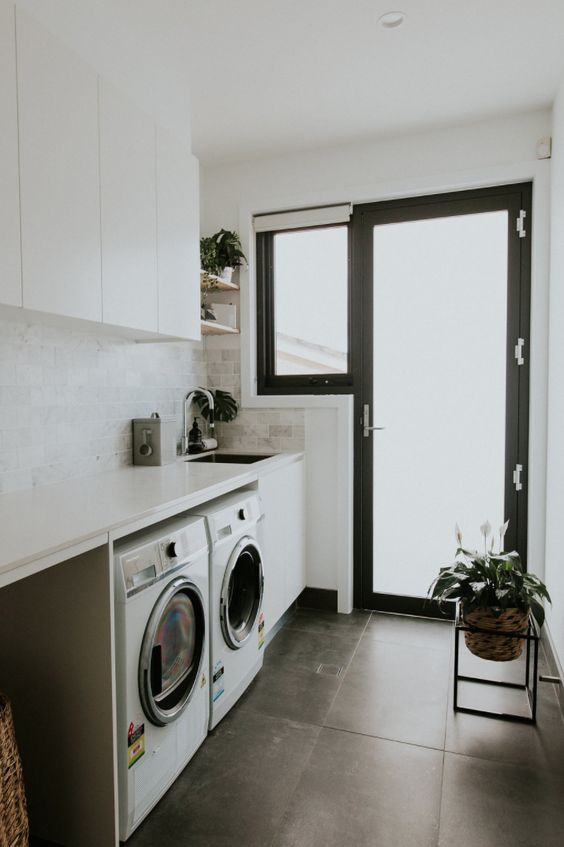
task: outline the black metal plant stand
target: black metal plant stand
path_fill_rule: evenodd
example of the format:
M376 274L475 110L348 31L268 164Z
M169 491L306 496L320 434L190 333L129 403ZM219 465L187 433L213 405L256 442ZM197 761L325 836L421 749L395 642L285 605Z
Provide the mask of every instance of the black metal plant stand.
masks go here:
M454 711L471 714L527 723L536 723L538 667L538 657L540 634L538 625L530 612L527 634L490 631L465 623L462 618L460 604L458 602L455 621L454 694L453 703ZM525 683L516 683L463 675L459 671L459 640L462 632L487 632L488 635L526 639ZM466 707L458 705L458 686L460 681L525 691L527 696L528 710L528 715L521 715L508 712L495 712L484 709ZM533 655L531 663L531 651Z

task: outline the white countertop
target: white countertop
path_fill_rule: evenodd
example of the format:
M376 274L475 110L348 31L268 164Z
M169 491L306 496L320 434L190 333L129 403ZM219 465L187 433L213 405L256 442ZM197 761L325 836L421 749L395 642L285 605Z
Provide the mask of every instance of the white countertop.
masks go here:
M123 536L140 528L257 481L261 473L300 458L302 454L288 453L274 456L257 463L245 465L196 463L184 460L162 467L131 467L36 488L31 490L0 495L0 584L7 584L32 572L27 566L41 559L51 558L47 566L75 555L80 545L90 542L90 547L108 540L110 532L113 537Z

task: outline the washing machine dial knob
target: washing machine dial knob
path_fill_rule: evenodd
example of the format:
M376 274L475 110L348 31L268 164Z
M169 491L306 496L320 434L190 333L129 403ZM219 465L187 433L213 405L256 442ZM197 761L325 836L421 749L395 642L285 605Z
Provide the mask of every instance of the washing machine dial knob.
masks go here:
M178 556L177 547L177 541L171 541L166 548L166 553L169 558L175 558Z
M240 520L246 520L247 518L247 511L245 508L241 508L240 510L239 508L238 516Z

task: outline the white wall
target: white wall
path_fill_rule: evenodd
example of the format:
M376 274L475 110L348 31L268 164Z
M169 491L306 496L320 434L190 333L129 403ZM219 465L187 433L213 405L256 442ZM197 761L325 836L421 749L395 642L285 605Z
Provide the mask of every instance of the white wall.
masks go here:
M544 110L488 121L450 127L360 144L204 169L202 175L202 232L209 235L221 227L238 228L250 260L249 274L241 274L242 327L241 360L243 402L250 406L264 405L265 398L256 397L254 385L254 360L252 312L253 264L252 214L334 202L365 202L534 179L530 455L529 476L529 558L538 574L543 572L545 527L546 441L546 339L548 272L548 193L550 162L535 160L536 140L550 133L551 114ZM353 559L343 564L343 546L334 549L329 559L310 546L308 553L308 586L337 588L348 583L342 568L351 568ZM308 501L309 538L321 537L324 524L342 525L348 519L337 499L332 497L322 522L315 506ZM334 439L321 456L308 454L308 478L315 474L315 462L323 461L334 466L342 454L343 445ZM308 407L308 398L268 398L273 408L287 405ZM312 441L306 418L306 444ZM328 428L335 409L327 410ZM319 427L321 413L314 416Z
M558 653L561 665L564 669L564 425L564 78L554 103L553 118L553 140L551 194L551 250L550 283L549 358L548 441L547 464L546 582L553 599L553 607L548 609L548 621L554 645Z

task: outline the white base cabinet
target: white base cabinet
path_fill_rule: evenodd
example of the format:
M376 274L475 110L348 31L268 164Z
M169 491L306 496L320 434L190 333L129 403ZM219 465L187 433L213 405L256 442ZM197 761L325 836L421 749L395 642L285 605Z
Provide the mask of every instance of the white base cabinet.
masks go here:
M272 628L305 587L306 583L305 485L305 461L302 456L299 460L264 473L259 478L259 491L265 515L262 533L265 579L263 606L266 633Z

